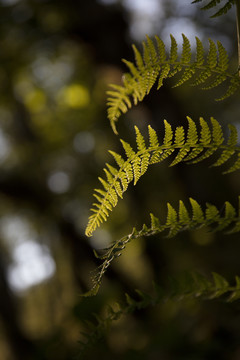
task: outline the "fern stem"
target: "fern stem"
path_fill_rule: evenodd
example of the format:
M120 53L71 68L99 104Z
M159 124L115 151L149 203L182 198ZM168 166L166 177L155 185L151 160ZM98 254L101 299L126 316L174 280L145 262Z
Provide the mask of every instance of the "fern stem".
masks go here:
M236 10L237 26L237 35L238 51L238 73L240 78L240 0L236 0Z

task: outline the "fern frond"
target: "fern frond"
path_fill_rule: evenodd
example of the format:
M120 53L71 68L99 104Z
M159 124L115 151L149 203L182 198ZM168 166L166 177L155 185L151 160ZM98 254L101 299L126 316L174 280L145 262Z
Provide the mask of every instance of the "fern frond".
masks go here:
M191 210L189 211L183 202L179 200L179 206L177 211L169 202L167 205L167 213L166 220L163 224L157 217L150 213L151 223L149 227L144 224L141 230L133 229L131 234L128 235L115 242L109 247L105 251L104 255L99 256L103 261L93 277L93 289L86 295L96 295L102 280L102 278L112 261L121 255L126 246L132 241L141 237L146 237L159 234L163 232L167 233L167 237L172 237L180 232L199 228L204 226L213 231L221 231L225 229L227 233L240 232L240 196L238 214L233 206L227 201L225 203L225 210L224 214L213 205L206 203L204 211L197 201L191 198L189 200Z
M210 17L212 18L217 17L227 13L232 7L235 3L237 1L233 0L227 0L225 4L216 12ZM210 0L206 5L201 8L201 10L208 10L213 8L219 4L222 0ZM201 0L196 0L191 2L193 3L191 4L197 3L203 1Z
M240 80L237 74L230 74L228 71L229 66L227 52L219 40L216 45L210 38L208 52L206 55L204 49L202 42L196 36L196 53L195 60L191 60L192 56L191 46L188 38L182 33L183 40L182 44L181 57L178 56L178 45L175 38L171 34L171 43L169 55L166 52L164 43L159 37L155 36L155 44L148 36L143 45L143 54L133 45L133 50L135 58L135 63L125 60L123 60L130 71L123 76L123 86L115 85L110 85L113 89L108 92L108 99L107 103L108 109L108 117L115 133L117 133L116 126L116 122L122 113L126 113L133 103L136 104L144 99L157 81L157 90L163 85L163 81L174 76L179 72L179 76L173 87L179 86L192 78L192 86L202 85L204 89L210 89L219 85L225 82L228 86L226 92L217 100L222 100L236 92L240 85Z
M86 230L86 235L90 236L101 223L107 220L108 215L117 204L119 197L123 198L123 193L127 190L129 183L133 181L134 186L152 163L159 163L176 153L174 158L170 165L171 166L175 165L183 161L191 164L196 163L208 158L218 150L222 151L220 157L214 162L213 166L219 166L231 159L236 155L237 159L234 163L225 173L234 171L240 169L240 149L236 144L237 130L232 124L230 130L230 135L226 144L223 144L224 140L223 133L220 125L217 120L211 117L211 129L206 121L200 117L200 134L198 132L195 124L191 118L187 117L188 126L187 137L182 126L178 127L174 131L169 123L165 120L165 132L162 144L159 144L158 137L154 129L148 126L149 138L149 146L146 145L144 138L139 129L135 126L137 151L136 151L126 142L121 140L122 145L126 155L125 159L120 155L112 151L110 153L116 161L117 167L107 164L104 170L106 179L98 177L104 189L96 189L94 195L98 202L93 204L92 212Z
M89 324L87 333L82 333L84 339L80 343L80 347L79 358L86 352L88 348L92 346L103 337L113 322L117 320L124 315L131 314L138 310L153 307L159 304L163 304L171 300L180 302L187 301L190 299L196 301L204 301L209 300L213 301L219 298L226 302L231 302L239 300L240 296L240 276L235 276L235 284L231 285L229 283L223 276L215 272L212 272L211 277L207 277L197 272L193 272L188 272L177 278L173 278L169 286L165 288L154 283L154 291L149 294L139 290L138 288L136 291L136 296L125 295L125 301L116 304L115 309L109 306L105 317L100 317L95 315L95 323L91 322Z

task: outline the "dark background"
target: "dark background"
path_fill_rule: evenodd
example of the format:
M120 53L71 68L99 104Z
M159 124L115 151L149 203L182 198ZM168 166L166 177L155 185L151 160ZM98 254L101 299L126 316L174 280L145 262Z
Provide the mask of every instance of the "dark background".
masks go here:
M81 332L86 330L83 320L90 320L93 313L103 314L108 304L123 300L125 291L132 293L135 288L150 290L152 280L165 285L168 278L192 269L208 275L213 271L221 273L230 281L240 274L239 255L239 234L232 236L211 233L203 229L170 239L160 236L133 242L107 273L97 297L82 299L79 295L91 288L90 272L99 264L91 250L107 246L111 242L130 232L133 226L140 228L144 222L149 223L150 211L164 219L167 201L177 208L179 199L186 201L191 196L201 203L210 202L221 208L228 199L236 208L239 185L239 172L224 176L218 168L209 169L210 160L194 166L180 165L169 169L167 161L152 167L135 188L131 187L112 214L108 222L89 239L84 234L91 205L93 189L99 186L97 176L103 176L102 169L111 160L108 150L121 151L119 140L112 132L106 114L106 92L108 83L120 83L124 67L121 58L133 59L131 43L140 44L146 32L150 35L158 34L169 45L169 34L173 33L180 45L182 32L194 43L195 34L207 45L207 37L222 41L229 53L233 69L236 69L236 30L234 9L219 19L210 19L211 11L203 12L189 1L138 1L52 0L0 0L0 9L0 260L0 360L71 360L78 352ZM191 302L186 304L171 302L124 318L116 323L105 337L84 355L84 359L93 359L96 355L102 359L225 359L238 360L240 356L240 303L226 304L220 301L207 301L201 303ZM239 95L220 103L213 101L222 92L222 88L208 92L186 86L174 90L168 81L158 92L153 90L150 96L120 119L118 127L120 137L132 142L135 123L145 135L149 124L161 132L165 118L174 126L181 124L186 126L186 114L196 120L202 115L207 121L212 115L222 123L225 132L227 123L232 123L239 127Z

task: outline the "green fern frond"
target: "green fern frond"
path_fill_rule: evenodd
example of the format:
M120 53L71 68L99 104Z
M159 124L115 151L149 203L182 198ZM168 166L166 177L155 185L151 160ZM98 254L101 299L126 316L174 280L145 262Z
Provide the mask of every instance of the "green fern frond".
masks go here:
M111 150L110 153L116 161L117 167L107 164L104 170L106 179L98 177L104 189L95 189L94 195L98 202L93 204L92 212L86 230L86 235L90 236L101 223L107 220L108 215L118 203L118 199L123 197L123 193L127 190L129 183L133 182L135 185L151 164L159 163L175 153L175 157L169 166L175 165L183 161L189 163L194 164L208 158L218 150L222 151L220 157L214 162L213 166L219 166L236 156L238 156L234 163L225 173L234 171L240 169L240 149L236 144L237 129L232 125L230 127L230 135L226 144L223 144L224 140L223 133L220 124L213 118L211 118L211 129L206 121L200 117L200 133L198 134L197 127L191 118L187 116L188 125L187 136L182 126L178 127L174 131L169 123L165 120L165 132L162 144L159 144L158 137L154 129L148 126L149 138L149 146L146 145L144 138L139 129L135 126L137 151L135 150L126 142L121 140L122 145L126 155L126 159Z
M212 15L211 18L217 17L227 13L232 7L236 2L236 0L227 0L225 4L221 7L220 8L217 12ZM206 5L201 8L201 10L208 10L213 8L219 4L220 4L222 0L210 0ZM201 0L196 0L191 2L193 3L191 4L197 3L203 1Z
M158 305L170 300L182 302L190 299L196 301L203 300L209 300L213 301L219 298L226 302L231 302L239 300L240 296L240 276L235 276L235 284L231 285L229 283L223 276L217 273L213 272L211 278L204 276L197 272L188 272L177 278L173 278L169 286L165 288L154 283L154 291L150 294L144 292L137 289L134 297L127 294L125 296L125 301L115 305L115 309L109 306L105 317L95 316L95 322L88 322L88 333L82 333L84 339L79 342L81 347L78 356L84 355L88 348L92 346L102 338L113 322L125 315L134 313L136 310L144 309Z
M161 223L160 219L151 214L150 213L151 223L149 227L144 224L141 230L133 229L131 234L128 235L113 243L110 247L106 249L104 255L98 257L104 261L96 271L92 279L93 281L93 288L85 296L94 295L97 293L103 277L107 269L113 260L120 256L125 248L131 241L142 237L146 237L159 234L163 232L167 233L167 237L172 237L180 232L199 228L204 226L215 232L225 230L227 234L238 232L240 231L240 196L238 214L233 206L227 201L225 203L225 210L223 215L214 205L206 203L204 211L197 201L191 198L189 199L191 210L190 212L180 199L178 210L175 209L171 204L167 203L167 214L165 223Z
M232 74L228 73L229 66L227 52L219 40L216 45L213 40L209 39L209 48L206 56L202 43L196 36L196 54L194 62L191 58L192 54L190 43L186 36L182 34L183 38L181 56L178 56L178 45L175 38L171 35L171 43L169 56L167 56L164 43L159 37L155 37L155 44L148 36L143 45L143 56L134 45L133 48L135 59L135 64L127 60L123 60L130 72L123 76L123 86L111 85L112 90L107 92L108 96L107 107L108 105L108 117L115 133L117 133L115 124L122 113L126 113L133 103L136 104L144 99L156 82L158 83L157 90L162 86L165 79L173 77L178 73L180 73L179 77L174 86L179 86L194 77L191 85L195 86L200 85L205 89L210 89L218 86L224 82L228 84L227 90L219 100L222 100L231 95L240 87L240 80L237 74Z

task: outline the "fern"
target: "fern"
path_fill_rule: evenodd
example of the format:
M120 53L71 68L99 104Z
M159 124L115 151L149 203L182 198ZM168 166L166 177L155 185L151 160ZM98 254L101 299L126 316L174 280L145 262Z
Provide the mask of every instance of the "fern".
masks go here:
M148 36L143 45L143 56L135 46L133 46L136 64L129 61L123 60L129 69L131 71L123 76L123 86L115 85L111 85L112 90L108 91L108 117L115 133L117 133L116 126L116 122L122 113L126 113L132 105L132 101L136 105L140 100L141 102L148 93L157 81L157 90L161 87L165 79L174 77L178 72L180 76L173 87L179 86L191 79L194 86L200 85L205 89L211 89L220 85L225 81L227 84L227 88L224 94L217 100L222 100L232 95L240 87L240 80L237 74L230 74L228 71L228 57L225 49L219 41L215 44L210 38L208 54L206 55L201 41L196 36L196 52L195 61L192 61L192 55L190 43L187 37L183 34L182 50L180 58L178 58L178 46L175 38L171 34L171 46L169 56L167 56L164 43L159 37L155 37L155 44Z
M184 203L180 200L178 210L174 209L172 205L168 203L167 206L167 215L165 223L161 223L159 219L150 213L151 223L149 227L144 224L141 230L133 229L131 234L128 235L113 243L109 248L105 249L105 253L100 256L94 254L104 262L96 270L92 278L93 286L91 290L82 296L89 296L96 295L100 286L103 276L113 260L120 256L127 245L133 240L143 237L153 236L163 232L167 232L167 237L171 237L176 236L179 232L193 230L197 229L204 226L213 231L220 231L225 230L228 235L240 231L240 205L237 213L234 207L227 201L225 203L225 211L224 215L213 205L207 203L204 212L196 200L190 198L191 212L188 211Z
M80 358L88 348L101 339L108 328L110 327L111 323L117 320L124 315L130 314L138 310L157 305L170 300L179 301L185 301L189 299L202 300L224 298L225 301L230 302L237 301L240 297L240 277L236 276L235 279L235 285L231 286L225 278L217 273L212 273L212 280L196 272L190 272L181 278L172 280L170 289L165 289L155 284L154 285L154 293L150 295L139 290L136 290L137 299L126 294L124 303L117 303L115 311L110 305L104 318L96 317L96 324L87 322L89 327L94 329L88 333L84 333L83 335L85 339L80 342L81 350L77 357Z
M232 7L236 2L235 0L228 0L218 11L211 16L211 18L213 18L226 14ZM213 8L222 2L221 0L210 0L206 5L201 8L203 10L208 10ZM193 3L191 4L197 3L203 1L201 0L196 0L191 2Z
M236 129L233 125L229 125L229 135L225 137L218 121L211 117L209 124L201 117L197 123L187 116L187 130L182 126L174 128L164 119L164 137L160 140L155 130L149 124L148 129L148 142L135 125L136 139L136 146L133 147L122 139L121 142L125 156L112 151L110 153L116 162L115 166L108 164L104 167L105 178L98 178L102 185L102 189L95 189L94 197L98 200L93 205L86 230L86 235L90 237L97 227L107 220L110 213L124 194L131 182L135 185L148 169L149 165L161 162L171 157L170 167L180 163L196 164L215 155L211 167L225 166L224 175L240 169L240 148L237 144L238 135ZM182 48L179 52L176 39L171 35L171 44L169 54L166 50L164 42L157 36L154 41L147 37L141 53L133 44L135 62L123 60L130 71L123 76L123 85L111 85L112 89L108 93L108 117L115 133L117 133L116 122L121 115L144 99L148 95L155 83L158 89L162 86L165 80L172 78L173 86L177 87L190 80L190 85L199 86L206 90L225 84L227 88L219 100L223 100L235 93L240 87L239 71L233 74L229 73L229 61L227 53L222 44L209 39L209 45L207 53L200 39L196 37L196 50L193 54L189 40L186 36L182 35ZM89 296L96 295L98 291L105 273L114 260L121 255L128 244L135 239L157 235L165 236L171 238L184 231L190 231L203 227L212 232L223 232L229 235L240 231L240 196L237 210L229 201L225 201L223 212L209 202L202 206L195 200L190 197L188 205L180 199L178 208L167 202L167 212L164 222L154 215L150 213L150 225L144 224L140 230L133 228L131 233L114 242L100 254L95 251L95 256L103 261L93 274L93 288L82 296ZM156 285L154 294L146 294L137 289L137 298L127 295L124 304L118 304L116 310L109 306L106 317L96 317L97 323L91 324L93 331L85 335L86 340L81 343L83 350L91 345L102 336L111 323L126 314L171 300L200 299L213 299L220 298L228 302L240 299L240 277L235 276L235 285L231 286L224 277L216 273L212 273L212 280L196 273L188 272L183 280L173 281L173 287L165 289ZM213 17L222 15L229 11L236 2L235 0L206 0L203 10L214 9ZM239 28L240 15L238 10L237 19ZM196 0L191 3L199 3L203 0Z
M187 117L188 125L188 130L186 135L183 126L178 126L174 132L169 123L165 119L165 134L162 145L160 144L155 130L148 126L149 140L149 145L147 146L141 132L135 127L137 148L136 152L127 142L121 140L122 145L126 155L126 160L120 155L112 151L109 152L115 160L117 167L107 164L104 170L107 179L98 178L104 189L95 189L94 197L98 200L93 204L92 211L86 230L86 235L91 236L95 229L100 226L102 222L106 221L110 213L117 204L119 197L122 198L124 193L127 189L131 181L135 185L151 164L159 163L172 155L176 155L169 166L175 165L181 162L186 162L190 164L195 164L213 155L218 150L223 151L212 166L220 166L236 156L238 157L233 164L224 172L227 173L240 169L240 148L236 146L237 138L237 133L236 129L233 125L229 126L230 134L227 143L223 145L224 139L222 129L219 123L213 118L211 118L211 129L204 119L200 117L200 133L198 133L196 125L190 117Z

